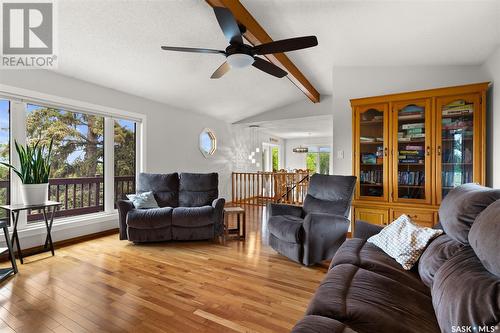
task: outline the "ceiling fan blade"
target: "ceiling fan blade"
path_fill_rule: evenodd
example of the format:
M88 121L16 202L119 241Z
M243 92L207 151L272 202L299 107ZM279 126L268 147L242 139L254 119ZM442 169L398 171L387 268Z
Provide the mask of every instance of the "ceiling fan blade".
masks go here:
M191 52L194 53L207 53L220 54L225 55L225 51L219 50L200 48L193 48L181 47L177 47L161 46L161 49L169 51Z
M243 44L243 41L239 27L237 22L230 10L224 7L214 7L214 12L218 22L227 40L231 43L236 43Z
M225 62L212 74L211 79L217 79L221 77L227 73L231 68L231 66L226 62Z
M288 73L279 67L269 62L258 57L253 58L255 59L254 63L252 65L257 68L267 73L276 77L281 78L287 75Z
M253 47L253 51L257 54L261 55L268 54L279 53L297 50L317 46L318 44L317 38L314 36L306 36L304 37L300 37L281 40L275 41L268 43L263 44Z

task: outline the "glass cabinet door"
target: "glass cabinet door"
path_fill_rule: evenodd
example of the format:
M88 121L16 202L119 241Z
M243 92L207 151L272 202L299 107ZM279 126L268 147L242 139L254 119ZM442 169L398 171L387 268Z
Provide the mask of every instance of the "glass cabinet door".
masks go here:
M381 104L368 107L365 106L358 108L356 119L356 143L357 147L355 159L358 181L358 185L356 197L371 200L387 200L387 166L388 152L387 144L388 132L388 104Z
M392 180L393 178L393 190L392 199L396 202L412 202L431 203L431 134L431 121L430 117L431 103L429 99L409 101L395 103L393 106L393 144L391 154L393 157Z
M437 150L438 160L436 172L437 172L437 204L448 194L450 190L462 184L473 182L480 182L479 163L478 155L480 150L479 145L481 141L478 135L481 124L480 113L480 99L479 95L470 95L446 98L439 98L437 101Z

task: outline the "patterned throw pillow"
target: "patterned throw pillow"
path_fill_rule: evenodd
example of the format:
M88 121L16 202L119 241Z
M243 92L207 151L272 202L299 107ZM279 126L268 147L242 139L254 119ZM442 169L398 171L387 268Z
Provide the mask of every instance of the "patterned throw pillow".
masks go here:
M425 227L420 227L414 224L412 220L406 215L402 215L383 229L376 235L370 237L367 241L382 249L386 253L397 261L406 270L410 270L417 261L431 240L443 233L443 231Z
M152 191L148 192L146 192L135 194L131 194L127 195L127 198L132 201L133 205L137 209L160 208L159 207L154 197L154 195Z

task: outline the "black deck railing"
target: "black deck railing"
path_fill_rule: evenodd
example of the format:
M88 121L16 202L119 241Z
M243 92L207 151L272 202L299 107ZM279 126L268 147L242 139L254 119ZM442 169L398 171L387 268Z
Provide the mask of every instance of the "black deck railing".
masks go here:
M58 217L71 216L99 212L104 210L104 179L101 175L94 177L62 178L53 178L49 179L49 199L61 202L62 204L56 212L54 216ZM115 198L116 200L124 198L126 194L135 193L135 176L118 176L114 178ZM28 222L39 220L43 218L41 211L37 210L28 211ZM5 197L10 197L10 188L9 181L0 181L0 195L4 195L3 192L5 188Z

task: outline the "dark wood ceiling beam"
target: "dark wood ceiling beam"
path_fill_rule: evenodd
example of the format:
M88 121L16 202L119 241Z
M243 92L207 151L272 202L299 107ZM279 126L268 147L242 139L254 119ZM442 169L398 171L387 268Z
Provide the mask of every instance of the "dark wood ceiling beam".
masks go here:
M238 22L246 27L247 30L244 34L245 39L254 46L274 41L272 39L263 28L240 2L239 0L205 0L212 7L226 7L231 11ZM312 102L316 103L320 102L320 94L304 75L284 53L265 55L269 61L278 66L279 66L288 72L287 78L309 98Z

